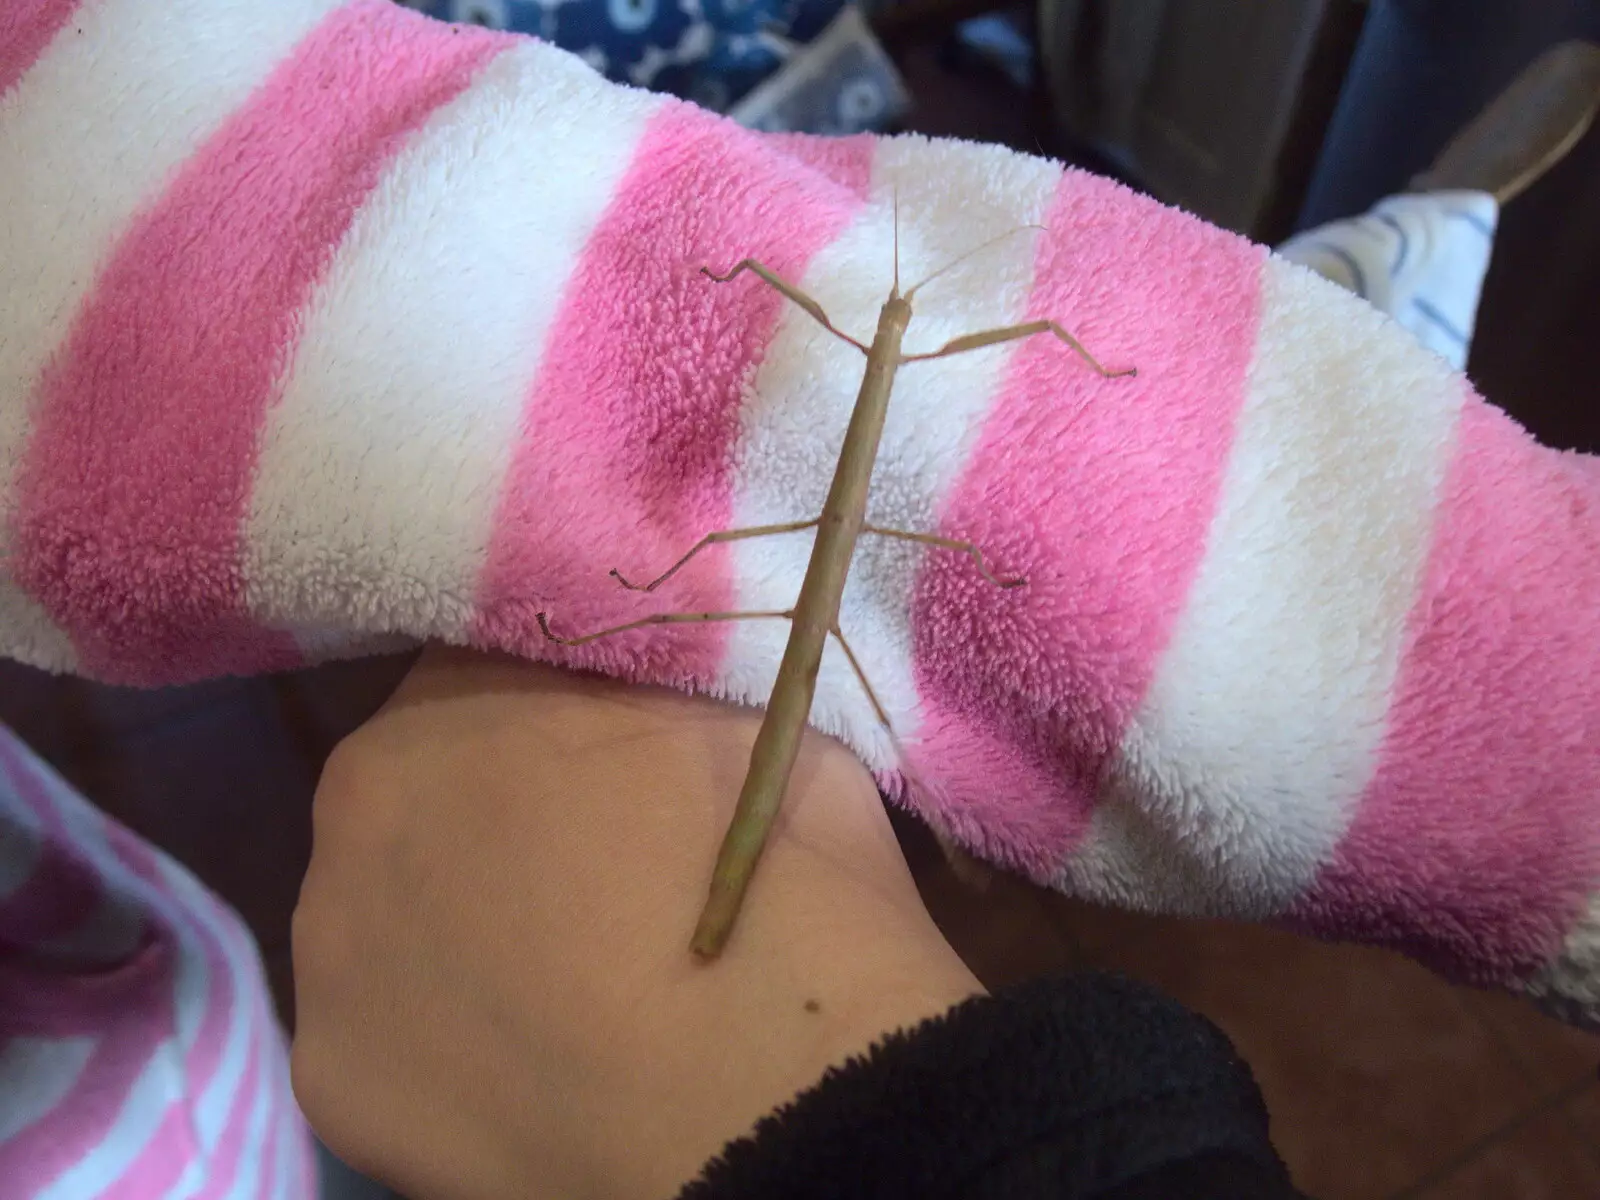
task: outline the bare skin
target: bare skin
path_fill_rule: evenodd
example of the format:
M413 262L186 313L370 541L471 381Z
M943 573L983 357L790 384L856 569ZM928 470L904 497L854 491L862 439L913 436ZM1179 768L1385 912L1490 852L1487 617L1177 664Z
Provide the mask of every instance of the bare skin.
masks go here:
M615 570L611 574L627 587L652 592L708 545L814 528L817 536L795 606L783 610L659 614L578 637L557 637L542 613L538 620L547 638L565 645L579 645L629 630L664 624L754 619L789 619L791 630L737 804L714 868L709 895L691 941L691 950L702 959L716 959L726 945L787 788L812 705L825 645L830 635L838 640L869 698L879 721L893 733L886 713L839 628L838 615L855 547L862 532L903 539L966 552L986 579L1004 588L1021 586L1026 580L995 578L977 547L968 542L868 525L865 519L869 490L894 381L901 365L943 358L1049 332L1105 379L1132 375L1135 369L1107 370L1056 321L1040 320L960 336L929 353L904 355L901 344L911 319L914 294L928 279L901 294L898 276L880 312L876 333L868 346L838 329L815 300L755 260L746 258L724 275L701 268L713 281L726 282L749 270L808 313L828 331L865 354L865 370L827 497L820 516L806 521L716 532L706 536L657 579L636 587Z
M807 729L783 813L762 863L762 903L746 914L747 944L708 973L675 942L690 921L761 719L757 711L658 687L638 686L509 658L431 647L380 713L338 747L318 786L312 859L295 916L293 950L298 1022L291 1064L300 1104L324 1141L346 1161L415 1200L655 1200L672 1195L732 1138L891 1031L912 1026L983 990L928 917L869 772L842 743ZM641 777L652 780L647 803L636 790Z

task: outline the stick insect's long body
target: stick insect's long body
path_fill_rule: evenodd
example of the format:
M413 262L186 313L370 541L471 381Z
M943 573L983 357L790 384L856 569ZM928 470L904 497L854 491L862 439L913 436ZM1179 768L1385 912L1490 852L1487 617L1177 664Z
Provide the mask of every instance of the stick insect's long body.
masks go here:
M701 958L715 958L725 945L786 790L809 719L824 650L830 636L838 640L881 722L889 728L889 719L837 624L856 541L864 531L965 552L985 578L1002 587L1020 586L1023 579L1001 581L988 572L977 546L935 535L881 528L866 524L867 500L896 371L904 364L949 356L1043 333L1053 333L1104 378L1135 374L1134 370L1108 371L1056 321L1042 320L964 335L929 353L903 354L902 343L911 318L913 294L935 275L900 293L897 256L895 285L881 309L876 333L869 347L836 328L816 301L755 260L745 259L724 275L702 272L721 284L749 270L807 312L824 328L865 355L865 370L830 489L820 516L811 520L707 534L655 581L640 587L611 572L625 587L653 592L703 549L717 543L816 528L815 542L798 598L792 608L780 611L657 614L579 637L563 638L551 633L543 613L537 616L547 638L571 646L645 626L755 618L788 618L792 626L733 817L716 860L708 898L690 945Z
M841 603L855 545L864 525L868 494L895 376L902 360L901 343L912 314L911 303L896 291L883 305L837 466L818 523L814 546L791 618L791 629L768 704L751 752L750 767L713 873L709 898L694 934L692 950L705 958L717 955L725 942L782 799L809 719L821 662L829 635L836 633Z

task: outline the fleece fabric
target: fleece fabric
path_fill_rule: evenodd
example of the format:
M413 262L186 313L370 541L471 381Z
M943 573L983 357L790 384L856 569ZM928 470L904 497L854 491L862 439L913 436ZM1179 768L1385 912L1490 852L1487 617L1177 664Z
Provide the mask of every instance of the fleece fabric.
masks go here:
M787 630L774 618L650 628L569 650L544 639L537 614L568 635L663 611L783 610L794 601L812 537L805 531L714 545L654 594L626 592L607 574L653 575L710 531L806 519L819 511L861 376L862 356L750 274L720 285L700 272L754 257L810 293L841 328L865 339L897 269L908 284L1005 231L1040 224L964 260L917 295L909 353L974 330L1048 316L1133 379L1103 380L1055 338L1040 337L901 368L868 513L875 526L974 542L997 573L1026 576L1026 587L1000 591L962 553L883 535L861 541L840 622L894 729L890 737L838 645L824 659L812 723L851 745L891 792L975 854L1071 893L1137 909L1243 918L1395 947L1455 979L1522 992L1571 1020L1600 1025L1600 586L1594 461L1544 449L1399 325L1313 272L1104 179L1000 148L910 137L825 140L753 133L679 101L607 83L576 58L528 38L442 24L378 0L8 0L0 25L0 653L55 671L144 686L279 669L432 638L762 704Z

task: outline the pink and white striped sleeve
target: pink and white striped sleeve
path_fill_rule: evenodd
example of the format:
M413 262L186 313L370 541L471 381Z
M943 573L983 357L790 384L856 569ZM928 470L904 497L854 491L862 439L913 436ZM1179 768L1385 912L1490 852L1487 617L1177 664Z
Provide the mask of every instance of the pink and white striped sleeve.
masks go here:
M981 855L1077 894L1143 909L1255 919L1398 947L1457 979L1520 990L1575 1021L1600 1020L1600 471L1536 445L1443 361L1369 306L1302 268L1108 181L999 148L909 137L830 140L756 135L677 101L608 84L577 59L534 41L441 24L376 0L13 0L0 9L0 652L52 669L143 685L292 666L408 638L467 642L761 705L786 633L774 620L653 629L564 651L544 640L535 615L577 632L659 611L783 610L794 601L810 542L798 533L719 545L650 596L617 589L607 570L659 570L708 531L805 519L819 511L860 376L860 356L755 280L712 284L698 270L754 256L808 290L843 329L870 331L895 263L909 280L1020 224L1046 226L965 260L919 295L907 345L915 353L976 329L1050 316L1137 379L1103 381L1050 338L904 367L888 415L870 503L873 525L972 541L1028 587L998 593L959 555L884 537L861 542L840 620L899 736L886 738L846 658L829 647L811 720L849 743L887 784Z
M308 1200L317 1194L313 1143L289 1087L287 1050L252 938L237 916L180 866L95 810L0 725L0 1180L0 1194L15 1200L151 1200L162 1197L214 1200Z

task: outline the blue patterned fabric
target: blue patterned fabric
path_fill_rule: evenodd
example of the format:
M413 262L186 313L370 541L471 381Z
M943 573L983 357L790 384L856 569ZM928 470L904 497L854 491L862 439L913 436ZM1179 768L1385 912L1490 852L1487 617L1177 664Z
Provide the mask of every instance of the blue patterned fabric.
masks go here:
M795 49L814 38L844 7L847 0L402 0L407 6L440 18L531 34L579 55L612 80L676 95L722 113L780 67Z

